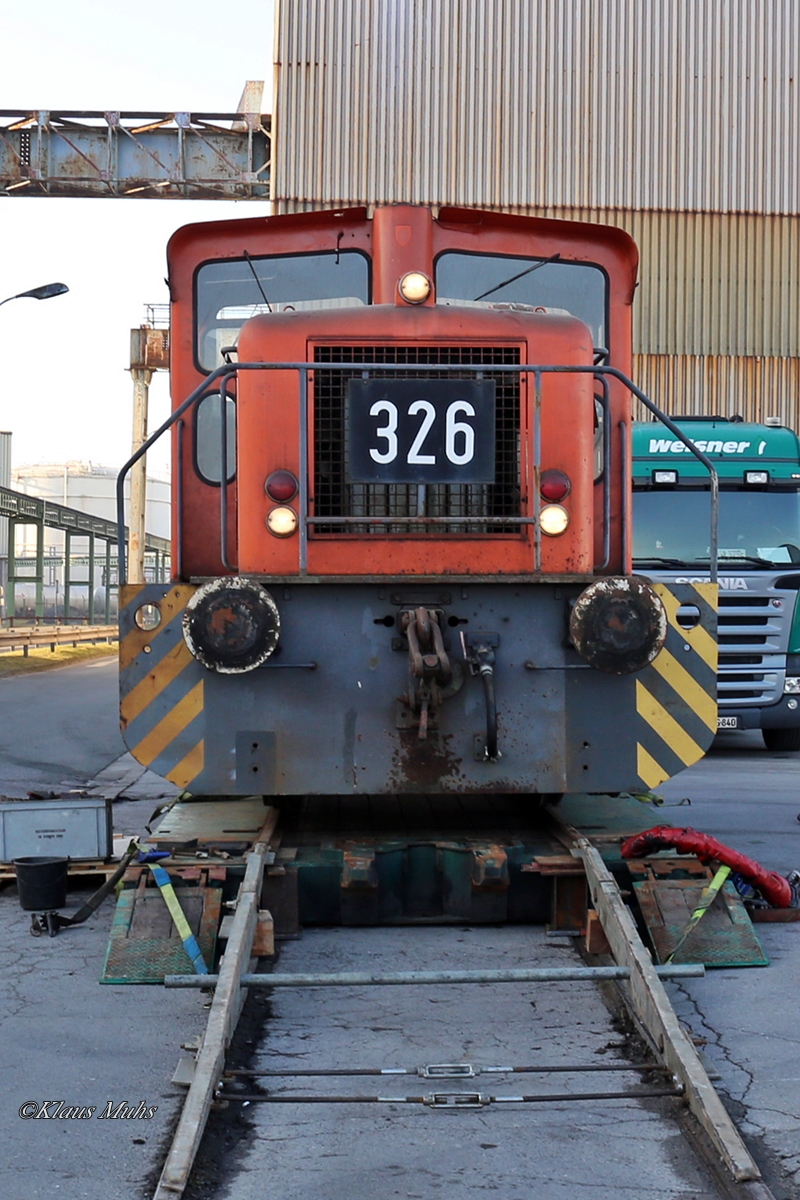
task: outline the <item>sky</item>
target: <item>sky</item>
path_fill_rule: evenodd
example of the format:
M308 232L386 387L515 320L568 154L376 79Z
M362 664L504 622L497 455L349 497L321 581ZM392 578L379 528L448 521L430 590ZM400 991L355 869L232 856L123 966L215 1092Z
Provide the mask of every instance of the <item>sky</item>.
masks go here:
M118 468L131 453L132 385L128 372L130 330L146 321L146 305L167 303L165 246L173 231L186 223L266 214L266 202L32 198L0 196L0 300L51 281L65 282L70 293L47 300L19 299L0 306L0 352L5 369L0 399L0 430L12 431L12 466L75 460ZM213 0L160 0L157 10L143 10L96 0L39 0L36 5L3 6L3 39L6 50L0 75L0 110L182 111L233 112L247 80L265 80L264 110L271 109L274 0L239 0L231 11ZM169 406L167 377L160 373L151 386L150 431L167 418ZM167 439L148 456L148 471L168 471Z

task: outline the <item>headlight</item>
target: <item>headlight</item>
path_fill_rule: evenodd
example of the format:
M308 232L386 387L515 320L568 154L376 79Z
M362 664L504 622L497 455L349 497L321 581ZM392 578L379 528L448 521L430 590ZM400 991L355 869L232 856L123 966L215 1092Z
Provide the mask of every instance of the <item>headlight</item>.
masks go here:
M794 677L790 676L785 678L784 689L784 694L800 694L800 677Z
M569 513L564 507L558 504L547 504L540 511L540 524L542 532L548 536L559 536L565 532L569 524Z
M663 646L667 635L667 618L663 604L653 589L643 580L627 577L609 577L594 582L577 598L570 617L570 635L579 654L592 666L605 673L621 675L640 670L655 658Z
M258 667L275 651L280 631L280 615L270 593L256 581L241 577L219 578L204 585L196 591L187 604L182 621L183 635L189 650L208 669L223 673L243 673Z
M398 284L398 290L405 301L410 304L420 304L425 302L431 294L432 287L431 282L423 272L409 272L402 276Z
M296 512L288 506L281 506L271 509L266 518L267 528L274 536L284 538L294 534L298 526L298 518Z

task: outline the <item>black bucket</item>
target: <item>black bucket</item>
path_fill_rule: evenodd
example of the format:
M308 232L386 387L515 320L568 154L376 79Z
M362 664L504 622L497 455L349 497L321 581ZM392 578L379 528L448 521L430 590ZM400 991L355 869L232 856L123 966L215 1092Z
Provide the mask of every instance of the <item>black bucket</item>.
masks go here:
M18 889L19 900L22 908L29 911L50 911L64 906L66 902L67 878L69 859L60 857L22 857L14 860Z

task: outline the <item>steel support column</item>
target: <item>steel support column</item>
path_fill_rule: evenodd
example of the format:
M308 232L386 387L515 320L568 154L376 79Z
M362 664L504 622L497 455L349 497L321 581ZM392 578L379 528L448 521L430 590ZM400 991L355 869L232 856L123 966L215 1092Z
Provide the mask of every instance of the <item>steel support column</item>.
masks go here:
M146 488L146 455L141 457L131 470L129 522L129 582L144 583ZM130 370L134 388L132 449L134 454L147 439L147 431L149 387L153 373L150 369L131 366Z
M111 581L111 543L110 539L106 539L105 574L104 588L105 598L105 623L107 626L110 622L110 603Z
M67 530L64 535L64 620L65 624L69 624L71 595L71 571L72 537L71 532Z
M87 585L88 589L87 602L87 617L89 626L94 624L95 609L94 602L94 582L95 560L95 538L93 533L90 533L88 537L89 544L88 561L88 578Z

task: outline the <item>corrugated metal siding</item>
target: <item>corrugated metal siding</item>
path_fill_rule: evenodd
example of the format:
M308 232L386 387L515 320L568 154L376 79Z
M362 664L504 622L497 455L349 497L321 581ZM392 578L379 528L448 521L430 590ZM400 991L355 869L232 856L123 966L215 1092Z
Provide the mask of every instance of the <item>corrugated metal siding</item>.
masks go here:
M498 207L520 206L786 214L800 214L800 4L793 0L484 0L280 0L276 44L273 193L281 211L320 205L402 201Z
M664 411L672 415L741 415L744 420L761 422L768 416L779 417L783 423L795 429L800 428L800 360L793 358L767 357L748 357L636 355L633 363L634 382ZM637 404L636 419L650 419L648 414Z
M634 305L634 351L645 354L800 356L800 217L634 212L564 208L525 208L525 214L609 224L624 228L636 241L640 254L639 282Z

